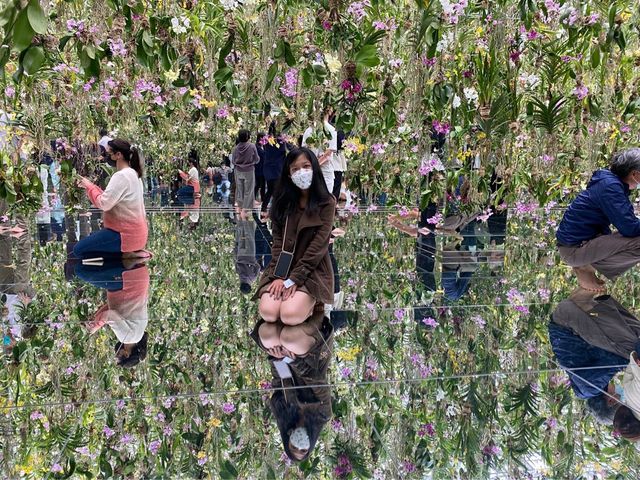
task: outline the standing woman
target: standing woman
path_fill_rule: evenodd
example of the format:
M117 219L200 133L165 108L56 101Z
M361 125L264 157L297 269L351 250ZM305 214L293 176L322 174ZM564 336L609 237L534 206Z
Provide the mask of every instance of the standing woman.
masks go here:
M185 204L193 204L196 197L200 196L199 166L199 162L197 153L193 149L189 155L188 162L190 166L188 174L181 170L179 170L180 177L185 181L186 185L180 188L177 193L178 201Z
M115 139L108 142L107 151L111 159L115 161L117 170L111 178L104 191L85 177L80 177L80 185L84 187L91 202L94 206L104 212L103 222L105 227L83 239L74 247L74 256L81 258L96 254L100 255L109 254L128 256L148 256L148 252L143 251L146 245L148 234L144 201L142 179L143 175L142 164L137 147L122 139Z
M235 166L236 198L236 204L241 210L242 215L246 215L246 213L254 208L255 170L255 165L260 161L256 145L250 142L250 132L245 129L239 131L238 136L238 142L232 153L233 162Z
M264 132L257 133L256 146L259 158L259 162L255 166L255 176L256 184L254 194L255 197L258 198L258 192L260 195L260 200L262 201L266 194L266 185L264 175L265 152L264 149L263 140L266 135Z
M259 300L259 312L266 322L280 321L286 325L297 325L305 321L313 312L316 304L333 304L334 277L329 252L329 243L335 212L335 200L326 187L318 161L313 152L306 148L293 149L286 157L279 183L274 195L270 214L273 228L272 260L262 275L255 298ZM291 259L287 269L287 258Z

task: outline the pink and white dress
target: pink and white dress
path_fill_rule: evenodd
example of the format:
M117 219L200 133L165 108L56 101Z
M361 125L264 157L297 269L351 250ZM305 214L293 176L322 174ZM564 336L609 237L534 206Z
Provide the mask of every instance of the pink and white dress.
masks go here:
M92 184L86 187L87 194L92 204L104 212L104 226L119 233L121 237L121 252L132 252L144 249L148 238L148 229L144 204L143 185L135 170L127 166L113 175L104 191L96 185Z

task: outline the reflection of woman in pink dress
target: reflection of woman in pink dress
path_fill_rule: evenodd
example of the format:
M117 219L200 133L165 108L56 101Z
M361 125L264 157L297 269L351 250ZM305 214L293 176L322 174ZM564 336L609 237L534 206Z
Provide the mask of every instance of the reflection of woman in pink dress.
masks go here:
M76 269L76 273L81 279L101 288L107 288L107 302L98 309L93 318L87 325L89 332L94 333L105 325L109 326L118 340L115 346L115 352L118 365L126 368L130 368L136 365L146 357L147 351L147 335L145 331L148 323L148 303L150 278L148 269L145 265L127 269L117 259L115 264L98 267L94 266L79 265Z
M123 253L125 257L148 256L143 250L146 245L148 233L144 203L142 179L142 165L137 147L124 140L116 139L108 142L107 152L116 163L117 170L111 178L104 191L86 178L81 177L80 183L86 190L88 196L93 205L104 212L104 228L81 240L74 248L74 256L81 258L91 256L102 256L106 254L119 255Z

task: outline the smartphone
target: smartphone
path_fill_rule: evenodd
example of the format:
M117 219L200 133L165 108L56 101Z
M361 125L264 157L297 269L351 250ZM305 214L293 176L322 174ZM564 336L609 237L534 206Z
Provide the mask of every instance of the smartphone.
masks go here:
M293 261L293 253L291 252L281 251L277 262L275 267L274 276L278 278L285 279L288 277L289 271Z

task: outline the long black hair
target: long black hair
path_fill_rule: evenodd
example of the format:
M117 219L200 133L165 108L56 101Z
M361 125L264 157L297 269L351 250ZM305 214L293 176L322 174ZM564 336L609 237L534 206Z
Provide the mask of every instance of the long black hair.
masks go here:
M107 142L112 151L121 153L126 161L128 162L131 168L135 170L139 178L143 177L142 163L139 152L138 147L131 145L128 141L121 139L114 139Z
M328 190L316 155L309 148L295 148L289 152L285 159L280 178L275 189L270 215L271 219L280 227L284 227L286 217L294 212L298 207L301 194L301 190L292 182L290 175L290 167L297 158L303 155L311 162L313 174L313 178L309 191L309 197L306 209L311 212L317 211L321 205L328 201L332 196Z
M301 404L298 397L302 394L311 394L311 387L308 393L303 391L308 389L299 389L287 391L287 396L294 397L288 402L284 395L283 391L275 391L270 400L270 409L275 418L280 433L283 446L285 452L290 459L295 462L300 462L308 458L314 449L321 432L325 424L329 421L328 416L324 415L317 404L308 406ZM308 434L310 444L308 451L302 459L295 458L290 449L289 443L291 431L295 429L300 419Z

